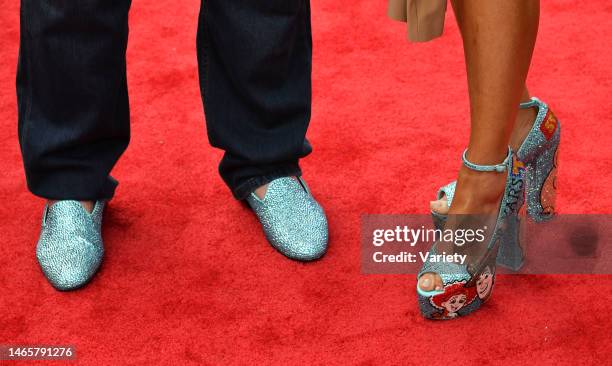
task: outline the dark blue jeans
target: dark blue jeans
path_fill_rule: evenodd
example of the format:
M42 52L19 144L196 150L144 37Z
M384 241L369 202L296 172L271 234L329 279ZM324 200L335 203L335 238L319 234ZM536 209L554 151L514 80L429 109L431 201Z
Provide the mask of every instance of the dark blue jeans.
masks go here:
M93 200L112 197L117 183L109 174L128 144L130 136L125 54L127 45L129 0L21 0L21 31L17 86L20 142L29 189L36 195L51 199ZM218 170L236 198L242 199L259 186L281 176L300 175L299 160L312 150L305 136L310 117L311 91L311 59L312 49L309 0L203 0L200 12L197 43L201 91L204 103L209 140L212 145L226 151Z

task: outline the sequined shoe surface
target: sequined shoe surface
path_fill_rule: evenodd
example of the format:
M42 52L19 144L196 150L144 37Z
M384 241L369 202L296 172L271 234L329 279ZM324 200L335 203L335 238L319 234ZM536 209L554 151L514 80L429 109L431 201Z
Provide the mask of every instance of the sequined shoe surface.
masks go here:
M246 200L255 213L262 225L266 237L272 246L288 258L301 261L309 261L317 259L323 256L327 250L328 234L327 220L324 211L311 194L302 178L285 177L276 179L269 183L265 197L261 200L254 192L249 195Z
M483 241L472 245L478 245L475 251L468 247L453 243L436 242L431 249L425 262L418 275L416 288L419 305L422 314L425 318L443 320L452 319L470 314L480 308L490 297L495 280L496 260L499 250L517 247L516 238L516 233L518 229L518 212L517 208L521 206L523 197L514 193L523 190L525 170L510 149L503 163L490 166L477 165L469 162L464 152L463 164L470 169L485 172L506 172L506 184L504 193L496 216L488 217L486 221L477 221L479 226L492 229ZM440 290L425 291L420 288L418 279L425 273L434 273L439 275L442 280L443 286ZM468 261L462 263L441 260L441 258L460 253L478 253L468 257ZM460 219L462 223L468 221L472 216L463 215ZM492 227L487 225L493 223Z
M520 161L524 162L526 170L526 180L527 184L526 193L527 212L531 218L538 222L549 220L555 213L556 183L558 151L560 140L561 127L560 123L547 104L534 97L530 102L521 104L521 109L538 108L537 116L534 124L527 137L517 152L517 156Z
M526 171L526 194L527 212L532 219L537 222L546 221L554 216L558 148L560 140L560 123L546 104L534 96L529 102L519 104L521 109L536 108L537 114L532 127L516 154L519 165L523 164ZM447 204L450 209L456 186L456 180L438 189L437 200L447 196ZM437 228L442 228L446 219L446 215L438 213L432 210L431 212L434 223Z
M87 212L78 201L63 200L46 206L43 216L41 232L36 251L38 261L44 274L53 287L62 291L74 290L88 283L97 271L102 261L104 250L101 234L102 218L105 205L105 201L97 201L91 214Z

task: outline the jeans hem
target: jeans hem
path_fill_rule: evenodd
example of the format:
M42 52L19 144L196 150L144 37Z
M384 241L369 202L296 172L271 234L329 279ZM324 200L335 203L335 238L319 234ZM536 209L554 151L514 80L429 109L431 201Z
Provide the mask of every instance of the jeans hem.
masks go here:
M119 182L109 175L101 185L98 178L84 178L74 174L64 175L66 174L54 174L44 178L44 182L33 182L29 179L27 179L28 190L33 194L38 197L50 200L69 200L86 201L109 200L113 198L118 183ZM91 187L99 187L93 189Z

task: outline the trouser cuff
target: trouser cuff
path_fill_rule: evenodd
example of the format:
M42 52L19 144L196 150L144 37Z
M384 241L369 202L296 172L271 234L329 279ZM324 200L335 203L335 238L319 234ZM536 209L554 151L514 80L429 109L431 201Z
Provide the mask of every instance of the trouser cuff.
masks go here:
M249 194L259 187L269 183L278 178L293 176L302 176L302 171L297 163L284 167L278 168L264 175L251 178L240 184L231 190L235 198L239 200L245 199Z

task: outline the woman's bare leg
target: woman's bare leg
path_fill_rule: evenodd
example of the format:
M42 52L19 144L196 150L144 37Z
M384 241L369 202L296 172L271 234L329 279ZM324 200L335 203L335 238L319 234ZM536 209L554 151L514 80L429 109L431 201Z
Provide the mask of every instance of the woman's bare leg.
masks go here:
M471 130L468 148L468 159L477 164L486 165L497 164L504 160L513 132L518 113L518 106L522 98L528 95L525 85L537 34L539 17L539 0L526 0L518 1L496 0L478 1L452 0L453 7L462 35L467 70L471 117ZM506 173L478 172L462 167L459 172L456 192L448 214L493 214L497 212L504 189L506 177ZM439 276L432 273L422 275L418 283L423 290L430 291L443 285ZM520 136L513 136L514 143Z
M527 109L518 109L509 145L512 147L513 151L517 151L527 136L533 125L537 113L535 109L531 108ZM447 198L444 196L440 199L430 202L430 209L441 214L447 214L449 210L447 202ZM531 96L527 88L525 86L520 101L521 103L530 101Z

